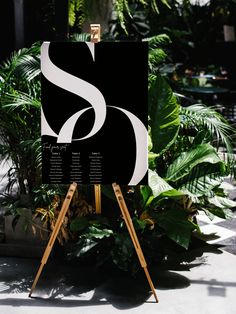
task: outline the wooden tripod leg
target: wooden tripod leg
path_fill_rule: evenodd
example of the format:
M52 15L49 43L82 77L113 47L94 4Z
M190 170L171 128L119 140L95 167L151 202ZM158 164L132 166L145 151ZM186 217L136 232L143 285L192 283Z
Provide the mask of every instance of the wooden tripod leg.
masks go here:
M124 219L128 230L132 241L136 251L140 263L144 270L147 279L155 299L158 304L158 299L155 290L154 286L147 268L147 264L140 245L134 226L124 199L120 186L113 182L112 186L115 194Z
M40 266L36 275L29 294L29 297L31 297L32 293L35 288L42 271L44 266L47 262L49 256L53 247L55 241L62 225L66 214L68 210L70 203L72 199L77 186L77 184L76 183L72 183L69 188L66 196L61 209L56 223L49 240L46 248L43 255Z
M101 186L100 184L96 184L94 185L95 201L95 208L96 214L101 214Z

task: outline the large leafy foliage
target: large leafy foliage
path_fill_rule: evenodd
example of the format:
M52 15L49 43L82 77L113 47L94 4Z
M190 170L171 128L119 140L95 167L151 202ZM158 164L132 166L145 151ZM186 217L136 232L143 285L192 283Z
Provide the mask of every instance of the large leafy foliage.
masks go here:
M191 238L192 231L196 229L196 225L191 221L188 219L188 215L187 214L184 210L179 210L174 208L172 209L166 210L162 212L159 212L153 215L156 219L157 223L158 226L164 229L168 237L186 249L190 246L189 245Z
M151 132L152 144L153 144L152 151L155 153L162 153L170 147L173 143L178 133L179 128L180 124L179 113L179 106L176 101L176 99L170 87L167 83L164 78L159 75L155 77L151 77L149 88L149 111Z
M199 144L196 148L186 152L181 153L179 157L175 160L173 162L168 168L166 175L166 180L169 181L175 182L181 179L190 174L191 174L192 170L196 168L196 166L202 165L204 168L206 174L209 174L207 167L211 164L217 164L220 171L222 169L222 175L226 173L226 168L223 162L216 152L216 150L209 144ZM196 177L196 172L195 175Z
M16 52L12 53L9 59L2 63L0 70L1 81L0 82L0 112L1 116L0 123L0 160L9 159L12 163L12 167L8 173L9 181L8 190L10 190L13 184L17 183L19 187L19 194L31 193L34 187L39 183L40 177L40 173L41 155L39 138L40 134L40 86L39 75L40 71L39 66L39 44L35 44L28 49L25 48Z
M198 141L210 140L217 149L220 147L224 147L227 153L226 155L226 159L230 165L234 164L234 160L233 149L232 144L236 136L236 132L234 128L225 120L221 114L220 114L213 108L208 107L201 104L195 104L181 109L181 116L184 124L195 128L199 134L195 139L193 144L200 142Z
M191 243L193 230L200 232L195 220L198 211L202 210L209 216L217 215L222 218L229 218L231 214L229 208L235 207L236 203L228 199L220 184L229 173L229 169L233 163L232 155L229 164L225 163L218 151L218 146L223 143L226 148L230 153L233 131L222 117L215 111L202 105L196 105L185 108L180 107L169 84L159 73L159 67L167 59L167 52L163 49L170 41L167 35L160 35L147 39L150 48L149 59L149 146L150 156L149 186L130 188L123 187L123 191L133 217L133 223L143 242L147 255L155 247L160 238L167 237L182 247L187 249ZM40 104L39 59L39 47L35 46L12 55L11 59L4 63L0 70L0 82L1 104L0 109L2 117L0 125L2 143L0 149L1 156L11 158L14 163L18 180L26 191L24 184L25 179L30 187L35 186L37 182L30 182L31 178L39 178L40 161L39 120L35 118L39 113ZM134 263L135 252L130 238L120 214L106 220L102 217L86 216L90 211L86 209L81 215L81 206L71 208L71 221L69 231L65 234L73 240L73 250L69 253L70 257L84 258L86 256L96 257L100 254L99 264L111 258L114 263L123 270L129 269ZM114 212L116 207L114 195L111 187L104 186L102 190L105 197L110 201L104 206L106 212ZM196 127L195 135L184 132L190 127ZM140 0L144 6L149 2ZM80 1L69 1L74 5ZM70 23L74 23L72 14ZM79 36L71 40L80 40ZM74 215L79 211L79 216ZM41 211L45 216L45 210ZM125 6L125 1L121 1Z

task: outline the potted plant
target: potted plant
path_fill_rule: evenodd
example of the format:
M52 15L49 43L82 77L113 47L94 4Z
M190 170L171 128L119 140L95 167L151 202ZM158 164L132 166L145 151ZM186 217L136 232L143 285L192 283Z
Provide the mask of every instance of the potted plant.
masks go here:
M181 108L172 90L164 77L160 74L159 69L167 56L162 47L169 43L169 39L165 34L156 37L147 39L150 47L149 58L149 166L149 186L128 187L124 186L123 191L133 218L133 222L139 235L140 241L149 262L156 262L168 257L178 247L187 250L192 244L194 234L201 232L197 219L197 214L201 211L211 218L215 215L224 218L229 218L232 214L229 208L235 207L236 203L228 199L227 195L221 184L228 175L233 172L235 163L232 151L232 138L235 134L235 130L231 127L223 117L212 108L208 108L201 104ZM65 223L66 232L62 231L61 237L72 240L68 253L70 258L77 257L81 263L90 263L100 266L104 263L111 262L124 270L137 271L138 267L135 257L135 253L127 231L115 203L114 196L110 187L103 186L102 190L105 200L103 207L104 216L97 216L93 214L92 207L87 204L81 212L79 203L80 197L74 200L69 216ZM227 158L224 160L218 150L220 144L227 152ZM88 203L92 204L91 199L87 198ZM61 203L57 203L58 209Z
M147 258L155 262L169 255L173 248L179 247L183 249L189 249L193 240L193 234L201 231L197 222L197 212L202 211L209 216L216 215L227 219L231 214L229 207L234 207L236 203L229 200L221 185L225 177L232 173L234 168L231 140L236 131L213 109L200 105L195 105L183 108L179 104L170 86L160 70L168 56L164 48L171 42L167 35L160 35L147 39L150 48L149 56L149 186L128 187L124 186L123 191L144 251ZM85 186L81 192L86 198L76 196L72 202L70 210L59 235L59 241L63 243L68 242L70 247L68 253L70 257L77 257L84 262L96 262L97 266L111 262L124 270L130 269L134 272L138 269L132 244L110 188L103 185L103 192L105 200L103 210L104 216L97 216L93 214L93 204L89 187ZM30 199L36 214L50 232L55 224L65 193L56 187L35 185L34 189L30 189ZM16 108L22 111L32 98L34 89L30 90L29 96L22 99L22 92L11 88L10 98L8 90L4 93L2 88L2 95L6 101L1 109ZM31 81L31 77L36 78L35 74L39 72L39 67L33 67L38 60L34 58L23 58L24 70L28 65L33 72L27 71L25 75L32 74L25 79ZM227 158L224 160L218 150L219 144L227 150ZM40 155L34 154L38 156L38 162L40 162Z

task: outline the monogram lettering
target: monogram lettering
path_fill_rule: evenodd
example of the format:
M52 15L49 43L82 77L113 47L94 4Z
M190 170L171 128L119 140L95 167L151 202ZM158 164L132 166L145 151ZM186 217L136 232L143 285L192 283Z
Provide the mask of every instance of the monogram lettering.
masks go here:
M145 126L139 118L129 111L120 107L107 105L104 96L98 88L88 82L65 71L60 68L51 61L49 54L50 42L43 42L41 49L41 57L42 61L41 66L42 73L45 78L53 84L69 92L81 97L87 101L90 105L89 107L79 110L73 114L63 124L58 134L55 133L49 124L42 108L41 113L41 134L54 137L56 138L58 144L64 144L87 139L96 135L99 130L103 127L107 114L107 107L122 112L129 120L134 132L136 147L136 158L134 166L133 174L128 183L130 185L135 185L139 183L147 172L147 153L146 149L147 145L147 130ZM94 120L92 128L85 136L77 138L75 134L73 136L75 127L79 119L83 119L83 114L89 110L94 110ZM88 49L88 53L93 61L95 61L95 43L84 43Z

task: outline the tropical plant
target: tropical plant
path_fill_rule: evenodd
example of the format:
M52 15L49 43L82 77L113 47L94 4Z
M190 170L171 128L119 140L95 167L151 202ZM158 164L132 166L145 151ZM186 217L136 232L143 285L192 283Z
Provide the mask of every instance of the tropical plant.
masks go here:
M11 57L0 66L0 111L1 115L0 126L0 157L1 161L8 160L13 164L7 174L9 179L8 191L10 191L13 185L17 183L19 195L30 194L35 186L39 184L40 180L40 143L39 139L40 135L39 117L40 113L40 86L39 75L40 71L39 66L39 44L35 44L31 48L19 50L18 52L12 53Z
M132 0L134 1L126 0L116 0L114 4L115 10L119 21L122 28L126 31L126 19L128 16L132 18L132 13L130 9L130 5L135 3L136 4L140 6L144 9L150 9L151 7L152 12L159 13L158 5L163 3L166 7L170 8L168 0L157 0L159 1L153 0Z
M234 164L232 152L232 136L235 136L235 131L220 114L213 109L200 105L194 105L184 108L179 106L172 91L163 77L157 73L150 76L149 97L150 133L150 169L149 188L145 188L145 197L148 190L150 194L146 201L148 205L147 214L156 220L156 224L165 230L170 237L181 245L187 248L190 242L192 230L199 230L195 219L198 211L202 210L209 215L213 214L225 218L231 216L228 208L236 206L235 202L229 201L221 187L224 178L232 171ZM219 146L225 146L227 153L227 159L225 162L218 150ZM178 227L178 219L183 228Z
M149 186L122 187L129 208L142 246L148 259L156 261L168 255L167 250L176 243L182 248L188 249L193 238L193 231L200 232L197 222L197 213L202 210L211 218L215 215L226 219L232 215L228 208L236 206L235 202L229 200L221 185L225 177L230 173L234 163L231 148L231 137L235 135L235 130L230 127L220 114L213 109L198 105L182 108L165 78L159 72L168 58L167 47L170 43L169 37L164 34L146 39L149 44L149 155ZM5 144L2 156L10 158L15 166L14 178L19 182L21 194L28 192L34 202L35 216L40 217L49 230L53 229L65 192L59 191L57 187L39 186L38 182L33 182L27 177L28 173L34 174L34 178L40 178L39 130L40 84L38 77L39 71L38 45L13 55L11 61L4 64L1 70L1 112L9 123L1 123L2 140ZM137 262L135 252L127 230L115 201L111 187L103 186L103 212L106 217L94 215L93 201L87 185L80 195L75 196L59 237L61 243L68 242L70 248L68 254L70 258L76 257L85 261L92 256L98 266L106 262L111 261L124 271L131 268L134 273L137 269ZM224 147L228 157L224 160L218 150L219 146ZM15 137L8 138L11 131ZM87 195L86 200L83 199L83 194Z
M108 21L112 13L113 5L113 0L99 0L95 1L91 0L68 0L69 7L68 16L68 21L70 34L79 33L83 32L83 27L85 23L89 21L94 22L98 20L102 20L102 23Z
M69 24L71 33L77 33L82 31L83 25L88 19L96 19L93 15L99 14L103 11L110 10L109 14L111 19L110 26L110 36L122 38L124 36L133 38L137 38L138 34L142 38L148 35L149 29L148 23L146 23L147 15L150 10L155 14L159 14L159 6L164 6L170 9L169 0L114 0L116 1L108 0L96 1L96 2L89 0L69 0Z
M141 244L149 261L156 261L168 256L173 248L177 249L174 243L185 249L189 248L193 239L193 233L201 233L197 220L197 215L201 210L212 219L214 215L224 218L229 218L232 214L229 208L235 207L236 203L228 199L226 194L221 185L223 181L233 168L234 162L231 147L231 137L236 131L229 126L222 116L213 109L201 105L197 105L181 108L172 90L165 79L161 76L159 71L167 57L165 47L170 41L166 34L147 39L150 47L149 58L149 160L149 186L139 186L135 188L123 187L124 194L133 218L133 222L140 238ZM127 231L121 218L116 213L116 218L107 220L94 216L78 217L71 223L70 230L78 236L69 253L70 258L76 256L80 260L87 259L92 256L98 266L110 259L120 268L124 270L130 269L134 272L137 268L134 250ZM111 188L103 186L103 196L111 199L109 205L114 211L116 207ZM224 160L218 150L219 146L225 147L228 157Z
M134 40L140 40L148 36L150 32L150 28L147 17L147 12L136 3L129 5L128 9L129 11L125 11L120 14L117 13L112 15L112 17L109 22L109 33L104 35L110 39L114 39L119 40L125 39Z

